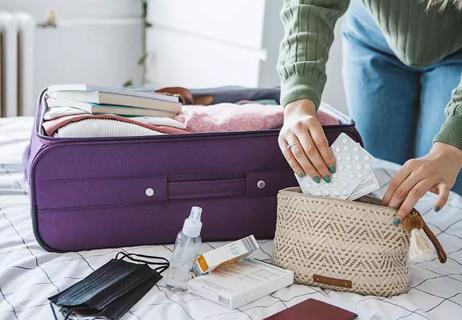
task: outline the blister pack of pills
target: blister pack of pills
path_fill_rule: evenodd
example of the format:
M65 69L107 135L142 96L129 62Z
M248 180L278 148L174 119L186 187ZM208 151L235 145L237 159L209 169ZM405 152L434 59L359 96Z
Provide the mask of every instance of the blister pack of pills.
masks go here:
M357 143L346 134L342 133L331 146L337 162L336 171L332 176L332 180L328 183L323 180L319 183L315 182L311 177L307 176L303 178L296 177L304 194L320 196L342 199L354 200L379 189L379 184L372 169L374 165L375 159Z

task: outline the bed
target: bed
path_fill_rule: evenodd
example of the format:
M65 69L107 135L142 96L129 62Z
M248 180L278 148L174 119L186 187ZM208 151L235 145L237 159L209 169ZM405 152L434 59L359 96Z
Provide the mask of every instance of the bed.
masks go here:
M462 314L462 197L452 193L447 205L438 213L433 212L434 195L428 193L419 203L417 207L448 252L448 262L443 265L434 260L429 262L418 263L410 266L411 279L409 293L390 298L385 298L338 292L300 285L292 285L235 310L230 310L188 293L178 294L167 291L162 280L125 315L124 319L192 319L196 320L231 319L261 319L309 298L315 298L350 310L358 314L360 319L388 320L409 319L455 319ZM173 245L148 246L86 251L61 254L47 252L40 247L33 236L26 185L23 180L21 153L28 142L33 118L0 118L0 306L0 319L53 319L52 310L47 298L84 277L108 261L119 251L131 252L170 257ZM377 171L382 188L378 191L379 195L385 191L386 184L398 166L381 160ZM261 249L253 255L258 259L269 260L272 248L272 240L262 240ZM223 243L203 243L203 250L214 248Z

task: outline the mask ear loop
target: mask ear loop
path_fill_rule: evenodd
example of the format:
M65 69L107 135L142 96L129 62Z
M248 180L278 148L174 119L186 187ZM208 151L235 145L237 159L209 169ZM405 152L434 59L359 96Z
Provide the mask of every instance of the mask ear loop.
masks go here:
M168 266L170 265L167 265L163 266L153 269L160 274L161 274L170 267Z
M52 302L50 300L49 304L52 311L53 316L55 320L58 320L56 313L53 306Z
M70 308L67 313L66 315L65 313L65 318L62 320L68 320L71 315L73 315L74 311L74 308ZM55 320L59 320L58 319L57 315L53 306L53 304L50 300L49 304L52 311L53 316Z
M64 319L62 320L68 320L71 315L72 315L74 311L75 310L71 308L67 314L66 315Z
M152 256L132 253L118 252L115 258L115 259L122 260L127 259L136 262L144 263L145 264L159 266L159 267L153 269L160 274L166 270L170 265L170 264L167 258L156 256ZM138 257L146 259L156 259L161 260L161 262L157 262L146 260L136 258Z
M169 264L169 262L167 258L156 256L152 256L132 253L118 252L116 256L116 259L118 259L122 260L126 258L133 261L138 262L140 262L151 265L165 265ZM135 258L139 257L147 259L157 259L163 261L161 262L157 262L146 260ZM120 255L121 257L118 256Z

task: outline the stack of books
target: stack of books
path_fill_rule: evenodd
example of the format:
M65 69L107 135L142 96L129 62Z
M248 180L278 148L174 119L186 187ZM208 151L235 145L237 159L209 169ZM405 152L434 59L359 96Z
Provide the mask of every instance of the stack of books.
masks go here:
M47 102L49 108L63 107L80 109L88 113L95 114L113 114L123 116L141 116L174 118L177 114L181 112L182 107L178 97L161 93L149 92L143 92L127 89L119 89L102 87L83 84L77 84L73 85L54 85L48 87L48 94L49 98Z

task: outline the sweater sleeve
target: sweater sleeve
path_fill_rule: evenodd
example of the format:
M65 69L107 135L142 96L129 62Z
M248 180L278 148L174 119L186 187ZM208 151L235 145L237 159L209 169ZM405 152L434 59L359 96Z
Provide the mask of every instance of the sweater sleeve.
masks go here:
M347 9L350 0L284 0L281 14L281 18L284 29L284 36L280 46L280 51L278 63L278 70L281 80L281 104L284 106L293 101L301 99L310 99L318 107L321 100L321 96L326 80L325 66L328 58L329 50L334 38L334 29L336 21Z
M434 137L434 142L441 142L452 145L462 150L462 76L458 87L453 91L451 100L447 106L445 111L446 115L446 119L441 128L438 134Z

